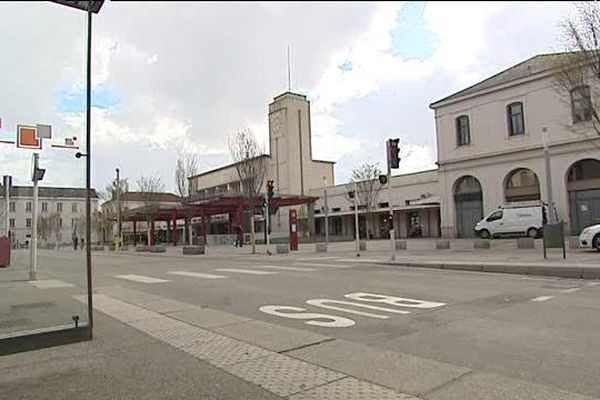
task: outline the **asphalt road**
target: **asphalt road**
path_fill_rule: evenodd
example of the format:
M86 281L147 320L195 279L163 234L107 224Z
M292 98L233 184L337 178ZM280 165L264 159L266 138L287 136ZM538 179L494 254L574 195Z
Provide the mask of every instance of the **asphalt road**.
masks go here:
M94 253L94 284L96 288L117 286L293 328L300 329L381 349L397 351L487 373L497 374L589 396L600 397L600 282L485 273L419 269L377 265L366 260L344 259L336 256L311 254L272 256L244 254L242 250L232 248L228 256L192 256L188 258L158 255ZM85 271L82 253L40 251L40 267L44 275L81 285Z

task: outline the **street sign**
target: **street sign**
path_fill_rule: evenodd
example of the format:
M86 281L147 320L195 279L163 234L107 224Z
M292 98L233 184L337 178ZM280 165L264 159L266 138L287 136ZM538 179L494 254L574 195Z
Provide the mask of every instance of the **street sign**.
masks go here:
M98 13L103 5L104 0L91 1L81 0L51 0L52 2L81 10L86 11L90 11L94 13Z

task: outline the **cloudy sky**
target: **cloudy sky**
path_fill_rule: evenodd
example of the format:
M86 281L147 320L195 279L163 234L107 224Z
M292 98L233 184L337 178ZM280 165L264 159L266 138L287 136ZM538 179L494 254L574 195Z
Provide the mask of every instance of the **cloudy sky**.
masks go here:
M352 168L365 161L383 163L385 138L400 137L404 146L401 173L433 168L436 157L434 119L428 104L534 55L561 49L558 24L573 12L570 4L558 2L512 2L284 3L267 2L249 3L137 2L107 1L94 21L93 84L93 186L105 188L117 165L132 184L140 175L159 174L169 190L174 190L174 166L179 151L198 153L203 170L229 162L225 139L241 126L250 126L263 143L267 142L267 104L287 87L286 46L291 46L292 90L306 94L311 101L314 158L336 161L336 182L346 182ZM48 170L44 185L85 186L85 162L74 158L72 151L54 149L48 145L74 136L83 147L85 127L84 108L85 14L48 2L0 2L0 139L14 139L17 124L51 123L54 139L45 142L40 161ZM32 151L0 143L0 174L13 174L18 184L27 184Z

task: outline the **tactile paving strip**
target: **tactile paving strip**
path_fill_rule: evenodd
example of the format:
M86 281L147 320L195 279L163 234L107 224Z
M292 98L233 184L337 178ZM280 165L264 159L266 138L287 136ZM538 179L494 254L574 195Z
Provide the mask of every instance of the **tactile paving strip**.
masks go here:
M409 395L399 394L383 387L353 378L337 372L283 355L176 320L155 312L98 294L95 298L94 307L107 314L154 338L176 347L193 356L223 369L231 374L281 396L292 396L289 400L317 399L322 400L420 400ZM86 302L86 296L75 296L80 302Z
M197 342L189 346L181 347L182 350L200 359L206 360L210 363L219 367L255 359L261 357L267 357L276 353L220 335L216 335L212 340Z
M419 400L418 398L405 394L400 394L386 388L364 381L349 377L347 377L297 394L290 397L290 400Z
M314 365L284 355L274 354L274 355L246 362L223 367L223 369L238 377L262 387L267 390L281 396L286 396L345 377L345 375Z

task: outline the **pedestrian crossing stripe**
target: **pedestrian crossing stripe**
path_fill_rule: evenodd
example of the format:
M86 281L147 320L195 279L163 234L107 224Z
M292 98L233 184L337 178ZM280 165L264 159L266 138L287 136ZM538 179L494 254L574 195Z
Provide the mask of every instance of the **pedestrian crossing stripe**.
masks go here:
M133 274L127 274L125 275L118 275L115 277L122 279L128 280L141 283L160 283L171 282L168 280L162 279Z

